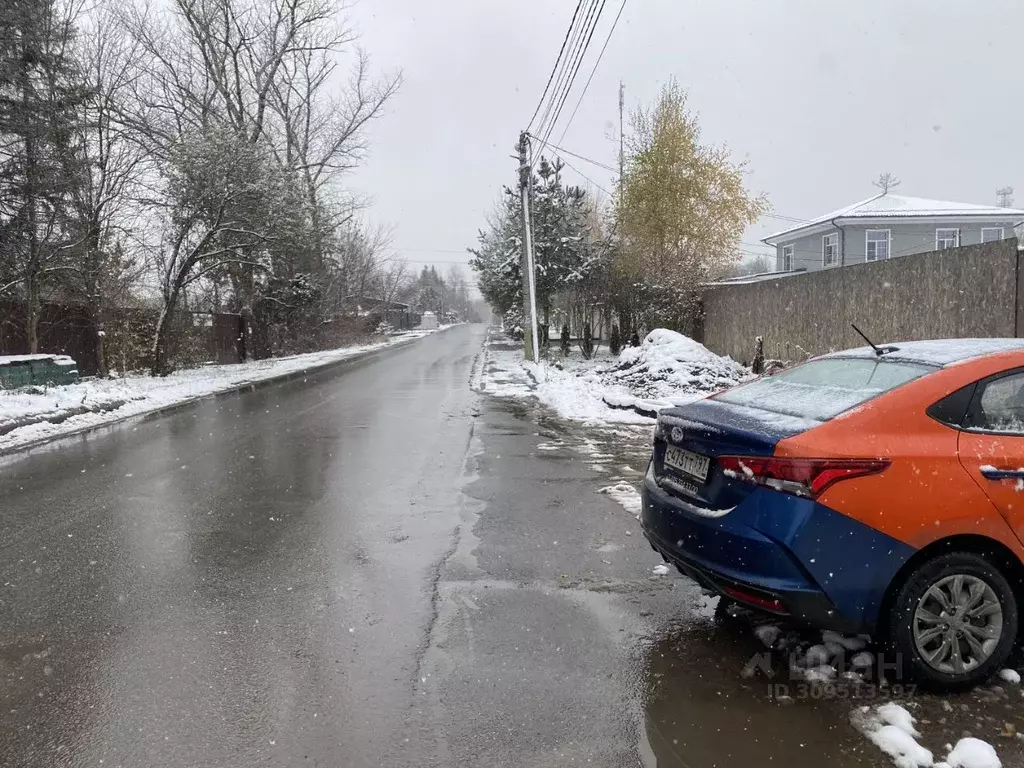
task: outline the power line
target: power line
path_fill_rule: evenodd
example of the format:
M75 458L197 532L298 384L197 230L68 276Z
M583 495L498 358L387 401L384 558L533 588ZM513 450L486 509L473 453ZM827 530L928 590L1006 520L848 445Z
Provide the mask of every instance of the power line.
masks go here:
M538 133L543 133L554 106L558 101L563 86L565 75L571 67L569 63L576 55L583 33L596 6L597 0L588 0L585 16L580 18L580 24L574 28L570 25L571 39L568 45L568 54L562 58L555 81L554 87L551 91L549 99L538 124Z
M593 6L596 0L588 0L583 13L579 14L579 23L570 25L568 45L565 49L565 54L558 63L557 73L546 104L540 118L540 122L537 124L538 132L543 132L543 128L551 116L553 107L561 90L565 75L570 65L569 63L573 57L583 30L587 22L587 15L593 11ZM578 16L574 13L574 22Z
M601 168L616 173L616 169L600 162L575 153L564 148L543 140L532 134L528 134L533 138L552 149L571 156L583 161L590 163Z
M545 141L549 138L556 125L568 98L593 37L602 14L607 0L601 0L601 3L593 22L589 29L586 40L577 59L560 104L549 126L547 134L545 136Z
M466 249L435 249L425 248L403 247L394 247L393 250L403 252L437 253L457 253L462 254L467 253Z
M560 50L541 96L534 113L528 125L527 130L531 127L539 112L544 100L547 95L567 45L572 30L574 26L582 4L584 0L578 0L569 26L564 37Z
M626 3L626 0L622 0L619 10L613 22L600 52L577 102L569 119L559 138L559 143L563 140L568 130L574 119L595 74L602 59L606 49L613 34Z
M555 155L565 163L569 167L587 181L609 196L613 198L612 194L588 177L577 168L562 157L556 152Z
M809 223L809 220L779 214L771 213L765 213L761 216L772 218L788 221L796 223Z
M562 60L561 65L548 101L538 126L538 133L543 133L555 106L559 102L567 74L572 68L574 60L578 54L582 41L597 4L598 0L588 0L584 12L580 17L580 22L576 27L568 46L566 55Z
M555 105L552 118L546 123L546 129L542 127L538 132L542 135L545 142L549 139L559 118L573 86L581 64L588 49L605 4L607 0L600 0L600 7L597 0L592 0L586 17L580 30L571 58L571 62L566 71L568 78L562 78L563 87L556 83L556 88L551 105ZM541 126L545 125L543 120Z

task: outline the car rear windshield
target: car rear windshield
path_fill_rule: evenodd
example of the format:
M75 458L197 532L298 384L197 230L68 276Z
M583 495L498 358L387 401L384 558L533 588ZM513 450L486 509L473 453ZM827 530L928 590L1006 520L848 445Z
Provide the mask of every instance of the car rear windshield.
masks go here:
M818 421L826 421L845 411L937 369L928 365L879 359L856 359L830 358L812 361L735 388L719 395L715 399L725 402Z

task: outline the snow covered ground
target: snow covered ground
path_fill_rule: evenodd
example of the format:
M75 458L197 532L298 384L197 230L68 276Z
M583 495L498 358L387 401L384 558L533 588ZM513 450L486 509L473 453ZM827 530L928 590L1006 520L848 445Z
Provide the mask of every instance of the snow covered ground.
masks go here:
M521 346L496 333L488 339L480 388L491 394L510 397L534 397L566 418L590 424L613 423L650 423L653 415L662 408L692 401L734 385L750 376L750 371L727 357L720 357L686 336L663 329L656 329L647 336L640 347L626 348L616 358L605 352L589 360L582 359L577 348L566 359L555 347L547 360L537 364L524 361Z
M202 368L178 371L163 379L136 374L117 379L87 379L73 385L8 391L0 390L0 450L5 452L59 436L81 431L221 392L237 389L245 385L302 371L311 371L368 352L410 342L435 332L419 330L392 336L377 343L234 365L209 365Z

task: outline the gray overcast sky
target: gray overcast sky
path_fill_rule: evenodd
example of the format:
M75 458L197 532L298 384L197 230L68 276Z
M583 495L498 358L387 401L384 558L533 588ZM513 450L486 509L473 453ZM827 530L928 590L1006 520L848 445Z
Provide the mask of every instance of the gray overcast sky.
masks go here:
M816 0L629 0L597 74L561 146L613 166L617 164L617 89L620 78L625 82L627 108L654 100L662 83L673 74L689 92L690 105L699 115L705 141L729 146L735 158L748 161L748 188L767 195L776 213L807 219L875 194L870 182L883 170L901 178L900 194L994 205L997 187L1016 184L1018 208L1024 203L1024 69L1018 53L1024 6L1020 0L860 0L854 4ZM504 184L514 182L513 144L534 111L575 6L575 0L361 0L350 12L378 69L402 68L406 82L386 117L372 128L372 156L351 183L374 198L373 220L394 224L394 243L410 261L466 262L462 249L471 244ZM560 134L621 1L609 0L555 138ZM751 243L789 224L767 217L744 233L743 242ZM608 190L614 186L614 174L573 160L583 173Z

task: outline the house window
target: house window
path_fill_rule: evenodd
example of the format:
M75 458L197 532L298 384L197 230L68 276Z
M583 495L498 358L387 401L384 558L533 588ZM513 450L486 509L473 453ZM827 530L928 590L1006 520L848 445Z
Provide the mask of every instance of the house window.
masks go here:
M790 271L793 269L794 253L795 246L791 244L792 245L784 245L782 249L782 265L781 267L782 271Z
M936 241L935 246L937 250L959 247L960 233L959 229L951 228L938 228L935 235Z
M824 267L832 266L838 264L839 259L838 252L838 233L832 233L822 237L822 263Z
M884 260L889 258L890 254L890 230L866 230L866 260L871 261Z
M1001 241L1004 236L1004 231L1002 227L984 227L981 231L981 242L983 243Z

